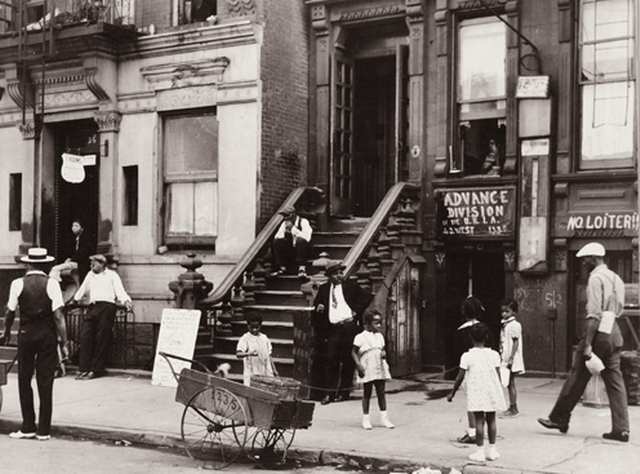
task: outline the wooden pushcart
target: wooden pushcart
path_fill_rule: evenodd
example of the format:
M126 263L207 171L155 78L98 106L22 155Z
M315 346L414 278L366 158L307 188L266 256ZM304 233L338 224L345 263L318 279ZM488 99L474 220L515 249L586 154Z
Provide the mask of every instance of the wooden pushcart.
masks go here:
M283 400L273 392L248 386L214 375L200 362L161 352L178 383L175 400L185 406L181 421L181 437L188 455L203 468L220 469L233 463L244 452L253 460L263 465L283 464L297 429L307 429L311 424L315 403L301 400ZM187 367L176 373L170 359L180 360L202 368L202 372Z
M0 411L2 408L3 401L3 397L2 386L7 385L7 377L9 373L14 365L16 361L17 355L17 347L9 346L0 346Z

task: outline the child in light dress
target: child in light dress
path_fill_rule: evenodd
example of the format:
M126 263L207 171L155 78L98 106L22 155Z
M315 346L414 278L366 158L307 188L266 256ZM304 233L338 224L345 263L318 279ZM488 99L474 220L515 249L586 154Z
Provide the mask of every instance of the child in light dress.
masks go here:
M272 358L272 345L269 339L265 334L261 333L262 319L261 315L250 315L247 320L248 331L239 339L236 350L236 356L243 361L243 379L244 385L250 386L250 380L252 375L258 375L277 376L278 374Z
M517 417L519 413L517 402L517 392L515 380L516 376L525 372L523 356L522 325L515 319L518 312L518 304L513 298L506 298L501 303L501 308L502 324L500 338L500 352L502 361L503 373L507 374L508 380L509 407L506 412L501 413L501 417L510 418ZM503 380L503 385L505 385L506 380Z
M386 380L391 378L389 368L386 360L384 336L379 332L382 324L382 317L379 311L373 310L367 310L363 317L365 329L354 338L352 356L356 364L358 379L363 385L363 395L362 406L363 416L362 425L365 430L372 429L369 412L370 403L373 387L375 387L381 419L382 426L389 428L394 428L387 415L385 388Z
M470 331L470 336L474 346L461 356L460 369L452 390L447 398L450 403L467 374L466 388L467 394L467 410L474 413L476 425L476 444L479 449L468 457L471 461L481 462L488 460L492 461L499 458L499 454L496 448L497 429L496 424L496 412L506 408L503 392L499 377L500 355L495 351L484 346L487 339L486 327L482 325L474 325ZM489 446L485 455L484 444L484 429L486 419L489 442Z

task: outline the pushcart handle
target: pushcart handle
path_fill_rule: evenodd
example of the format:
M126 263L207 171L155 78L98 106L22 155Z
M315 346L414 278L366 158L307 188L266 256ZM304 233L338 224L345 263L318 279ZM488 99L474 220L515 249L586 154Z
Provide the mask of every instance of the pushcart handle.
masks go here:
M202 363L196 360L186 358L172 354L167 353L159 350L158 354L165 358L176 380L178 380L179 376L176 372L170 360L171 359L179 360L184 362L188 362L196 365L202 368L209 376L214 374Z

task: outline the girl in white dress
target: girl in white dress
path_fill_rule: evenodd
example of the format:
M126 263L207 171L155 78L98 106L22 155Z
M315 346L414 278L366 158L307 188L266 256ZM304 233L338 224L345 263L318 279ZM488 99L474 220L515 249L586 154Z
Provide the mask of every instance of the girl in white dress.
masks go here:
M476 444L479 449L468 457L473 461L483 462L487 459L491 461L498 459L499 455L495 447L497 433L496 420L496 412L506 408L503 391L499 377L500 355L495 351L483 345L487 337L486 328L478 324L473 326L470 332L470 336L474 346L461 356L460 369L452 390L447 398L450 403L467 374L466 388L467 394L467 410L474 413L476 425ZM484 432L485 418L487 423L489 446L485 456L484 448Z
M243 359L243 381L245 385L250 386L251 375L256 375L277 376L278 374L275 365L271 356L272 352L272 345L269 339L265 334L261 333L262 317L256 314L248 316L247 321L248 331L238 340L236 351L236 355L239 359Z
M362 425L365 430L372 429L369 412L370 401L373 387L375 387L381 416L381 425L387 428L394 428L393 424L389 421L387 413L385 389L385 382L392 377L386 360L384 336L379 332L382 324L382 315L376 310L367 310L363 317L365 329L354 338L352 356L356 364L359 382L363 383L363 399L362 403L363 417Z

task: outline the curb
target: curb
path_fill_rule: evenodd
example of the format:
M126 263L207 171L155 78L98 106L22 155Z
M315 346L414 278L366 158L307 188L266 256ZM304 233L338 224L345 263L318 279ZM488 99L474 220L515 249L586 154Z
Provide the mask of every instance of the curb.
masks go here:
M484 465L466 464L461 468L439 465L432 465L424 466L408 459L381 457L350 452L316 449L303 449L294 447L288 452L287 459L308 465L343 467L356 470L392 472L400 474L408 474L426 467L434 471L439 471L443 474L454 472L465 474L545 474L549 471L534 471L505 468ZM79 440L88 440L110 442L127 446L136 445L140 447L168 449L175 450L178 454L188 457L183 448L181 437L164 433L147 433L113 428L67 425L53 425L51 432L56 437L64 437ZM11 420L0 420L0 433L6 434L20 429L22 423Z

